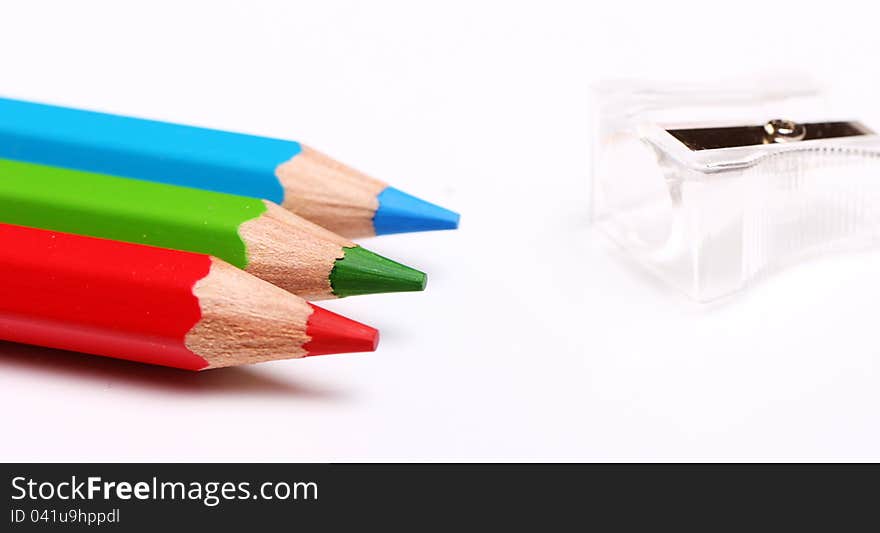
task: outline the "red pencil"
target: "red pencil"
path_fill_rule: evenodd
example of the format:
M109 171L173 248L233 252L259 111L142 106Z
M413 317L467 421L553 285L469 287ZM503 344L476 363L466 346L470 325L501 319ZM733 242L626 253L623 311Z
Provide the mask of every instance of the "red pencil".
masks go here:
M377 330L312 305L298 297L210 256L2 224L0 226L0 339L192 370L199 370L314 355L375 350L378 339Z

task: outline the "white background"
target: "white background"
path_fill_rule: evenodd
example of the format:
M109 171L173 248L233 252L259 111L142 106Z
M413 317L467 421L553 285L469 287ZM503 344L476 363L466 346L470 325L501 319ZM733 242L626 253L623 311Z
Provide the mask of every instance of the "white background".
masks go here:
M875 117L880 106L877 17L869 3L747 2L405 2L84 2L3 2L0 6L0 94L302 140L376 176L463 213L460 231L376 238L364 245L427 271L431 278L426 293L350 298L326 306L382 329L380 351L368 355L334 356L193 374L10 344L0 344L0 460L244 460L873 459L879 455L880 254L828 257L781 273L722 306L697 307L609 254L588 231L589 87L605 78L712 79L780 68L802 70L833 86L838 96Z

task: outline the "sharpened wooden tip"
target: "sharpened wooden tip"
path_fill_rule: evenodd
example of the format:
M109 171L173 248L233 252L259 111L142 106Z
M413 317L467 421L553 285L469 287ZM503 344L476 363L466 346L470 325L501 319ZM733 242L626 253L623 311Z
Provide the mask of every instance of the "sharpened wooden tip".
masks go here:
M268 361L334 353L373 351L378 341L378 332L371 327L311 305L301 298L213 257L209 273L193 286L193 294L198 298L202 316L185 337L186 347L208 363L206 368L217 368Z
M318 151L303 145L300 153L277 167L275 173L284 191L283 207L339 234L351 238L397 233L455 229L459 223L459 214L401 191L337 161Z
M372 221L379 204L377 197L388 185L384 182L374 179L311 148L303 145L301 153L276 168L276 175L284 190L285 194L282 206L334 232L347 237L363 237L376 235Z
M264 201L267 210L260 216L242 224L239 229L239 234L247 246L249 261L246 270L258 277L308 300L335 298L331 285L330 275L337 259L343 257L345 247L355 244L268 201Z
M419 291L424 289L426 277L423 273L364 249L346 239L327 230L268 201L264 201L267 210L260 216L242 224L239 230L240 235L247 246L249 261L246 270L258 277L308 300L318 300L339 297L394 292Z

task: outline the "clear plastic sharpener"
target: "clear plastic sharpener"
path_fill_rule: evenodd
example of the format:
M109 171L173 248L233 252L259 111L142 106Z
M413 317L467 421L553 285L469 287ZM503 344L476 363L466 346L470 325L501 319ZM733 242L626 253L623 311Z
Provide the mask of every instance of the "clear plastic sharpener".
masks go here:
M697 301L709 301L737 292L762 275L816 254L873 246L880 242L880 138L858 120L833 113L824 96L814 85L799 80L788 85L757 83L736 88L652 87L628 82L605 84L597 88L592 203L593 223L639 263Z

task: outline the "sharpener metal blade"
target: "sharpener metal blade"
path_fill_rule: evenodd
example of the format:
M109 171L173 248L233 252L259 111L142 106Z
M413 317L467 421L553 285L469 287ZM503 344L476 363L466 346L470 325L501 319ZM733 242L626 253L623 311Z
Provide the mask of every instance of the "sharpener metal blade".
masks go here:
M701 128L667 129L666 131L692 151L697 151L780 143L870 135L874 132L859 122L849 121L806 123L801 124L783 120L772 120L763 125Z

